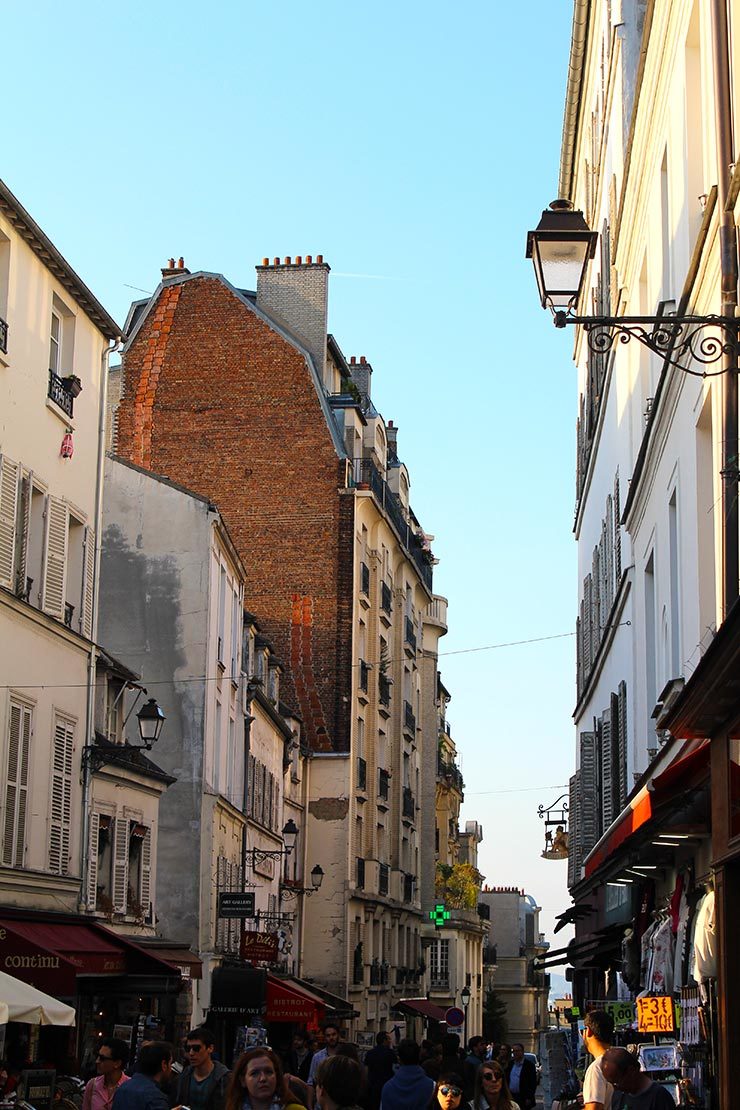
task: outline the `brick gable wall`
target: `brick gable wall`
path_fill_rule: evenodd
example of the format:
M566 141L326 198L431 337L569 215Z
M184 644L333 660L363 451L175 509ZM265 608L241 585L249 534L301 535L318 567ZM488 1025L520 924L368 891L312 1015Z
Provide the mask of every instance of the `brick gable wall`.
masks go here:
M282 698L297 707L305 720L308 741L317 750L346 750L349 746L349 710L351 690L354 505L352 495L340 495L346 467L337 454L304 356L246 306L218 278L196 277L177 285L165 286L123 360L124 385L118 416L117 454L212 499L221 512L247 569L246 606L255 613L286 668Z

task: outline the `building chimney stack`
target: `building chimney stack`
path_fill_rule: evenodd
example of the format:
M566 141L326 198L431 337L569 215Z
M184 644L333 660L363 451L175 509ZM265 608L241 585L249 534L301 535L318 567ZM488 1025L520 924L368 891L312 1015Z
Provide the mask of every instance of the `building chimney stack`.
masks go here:
M364 355L359 357L359 361L355 356L351 356L350 361L350 370L352 379L363 398L369 399L371 395L371 385L372 367Z
M283 261L275 256L272 266L266 258L257 268L257 307L286 327L311 353L322 382L326 382L326 362L328 303L328 280L330 267L323 262L323 255L298 256L285 256Z
M162 280L164 281L187 275L191 272L185 266L184 259L181 255L176 263L174 258L170 258L166 267L162 268L161 272Z

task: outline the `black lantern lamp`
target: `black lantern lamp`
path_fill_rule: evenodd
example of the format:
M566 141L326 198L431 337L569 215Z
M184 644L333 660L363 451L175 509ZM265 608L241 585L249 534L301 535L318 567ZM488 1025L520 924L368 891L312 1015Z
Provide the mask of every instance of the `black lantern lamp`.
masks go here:
M460 995L462 1004L466 1011L470 1003L471 997L471 992L470 988L466 984L461 991Z
M552 202L549 209L544 211L536 229L527 234L526 258L532 258L542 307L549 308L554 312L571 310L578 302L585 278L588 262L594 257L599 233L590 230L581 211L574 211L571 202L567 200L557 200Z
M323 870L319 864L316 864L310 874L312 887L314 891L318 891L322 884L324 876Z
M291 817L282 828L282 836L285 847L285 854L290 853L295 847L299 833L299 829Z
M137 714L140 735L146 749L150 750L152 746L159 738L165 720L165 716L155 699L150 698L142 707Z

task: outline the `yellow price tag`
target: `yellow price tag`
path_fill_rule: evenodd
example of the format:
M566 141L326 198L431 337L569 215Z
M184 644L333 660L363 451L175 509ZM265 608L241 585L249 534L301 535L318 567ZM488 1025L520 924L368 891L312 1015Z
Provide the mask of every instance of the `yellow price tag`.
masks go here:
M672 1033L674 1029L674 1008L673 999L669 996L638 997L637 1005L638 1031L642 1033Z

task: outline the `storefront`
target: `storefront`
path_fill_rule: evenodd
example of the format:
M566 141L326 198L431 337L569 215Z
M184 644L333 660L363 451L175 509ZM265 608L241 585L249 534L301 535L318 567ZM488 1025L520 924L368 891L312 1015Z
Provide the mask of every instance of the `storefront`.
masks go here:
M4 908L0 913L0 969L74 1007L77 1013L77 1023L73 1042L44 1045L47 1054L76 1057L77 1068L84 1073L93 1071L97 1040L107 1035L117 1035L128 1041L133 1053L146 1033L147 1025L168 1038L173 1037L176 1002L183 981L179 968L92 920L66 915L24 913ZM72 1061L68 1059L65 1070L70 1070Z

